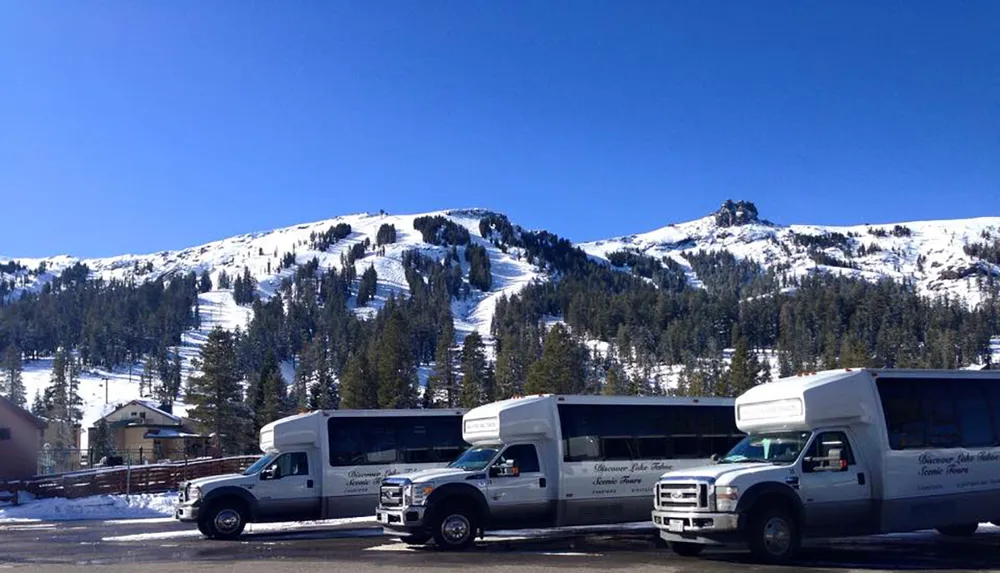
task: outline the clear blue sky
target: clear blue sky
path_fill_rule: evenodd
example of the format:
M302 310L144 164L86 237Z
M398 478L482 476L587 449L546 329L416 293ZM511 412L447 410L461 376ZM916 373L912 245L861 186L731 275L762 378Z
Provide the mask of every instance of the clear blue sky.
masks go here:
M16 0L0 3L0 254L101 256L179 248L238 234L364 211L416 212L475 205L503 211L525 227L544 228L578 241L638 232L705 215L727 198L755 200L763 216L776 222L834 224L1000 215L1000 1L750 2L580 0L303 2L182 1L38 2Z

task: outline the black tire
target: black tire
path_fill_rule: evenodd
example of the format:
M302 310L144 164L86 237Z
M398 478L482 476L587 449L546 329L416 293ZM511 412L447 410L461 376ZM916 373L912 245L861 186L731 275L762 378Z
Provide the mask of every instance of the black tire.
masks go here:
M793 560L800 546L801 540L801 534L798 522L790 512L781 507L771 507L763 506L752 512L748 523L747 534L747 539L751 552L756 559L767 564L787 564Z
M974 523L970 524L966 524L936 528L938 532L943 535L953 537L966 537L974 535L978 528L978 523Z
M701 554L705 547L703 544L684 542L670 542L670 549L678 555L685 557L696 557Z
M213 536L211 529L208 526L207 520L201 518L197 524L198 530L207 538L211 539Z
M430 540L431 536L427 534L413 534L407 535L400 536L400 540L404 543L410 545L424 545Z
M473 512L456 504L451 504L436 512L436 516L433 522L433 529L432 533L437 547L442 550L464 550L473 545L479 527L477 515Z
M242 503L223 502L211 506L206 516L205 525L209 532L209 536L214 539L231 540L238 538L245 528L247 521L247 513Z

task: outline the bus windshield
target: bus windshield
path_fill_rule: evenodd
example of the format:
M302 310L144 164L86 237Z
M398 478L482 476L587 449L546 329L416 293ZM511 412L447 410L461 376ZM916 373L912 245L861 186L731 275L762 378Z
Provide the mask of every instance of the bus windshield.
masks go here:
M789 464L795 462L811 436L811 432L777 432L762 434L750 434L733 447L727 455L721 459L719 463L764 463Z
M273 461L277 456L277 454L267 454L262 457L244 471L242 475L253 475L261 471L265 466Z
M495 457L501 446L475 446L468 449L457 459L447 466L451 468L457 468L470 471L479 471L485 469Z

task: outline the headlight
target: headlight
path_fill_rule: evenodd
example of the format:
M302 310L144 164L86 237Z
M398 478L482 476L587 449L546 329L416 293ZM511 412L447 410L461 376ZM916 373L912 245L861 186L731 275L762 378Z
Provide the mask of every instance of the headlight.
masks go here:
M716 506L716 510L722 512L731 512L735 511L739 495L739 489L734 486L717 486L715 490Z
M413 484L407 484L403 486L402 493L402 502L404 506L412 505L413 493Z
M421 506L425 504L429 495L433 492L435 486L427 484L422 485L410 486L413 488L412 493L412 505L417 506Z
M201 488L197 486L189 486L188 491L188 501L194 501L201 498Z

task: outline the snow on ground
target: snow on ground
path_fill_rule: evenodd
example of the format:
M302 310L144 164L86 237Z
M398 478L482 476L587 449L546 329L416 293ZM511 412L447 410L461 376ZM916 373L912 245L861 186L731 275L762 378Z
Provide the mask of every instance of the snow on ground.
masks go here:
M98 520L152 518L172 516L177 497L176 491L162 494L114 495L103 495L75 499L51 498L29 500L19 505L0 505L0 523L15 523L51 521Z

